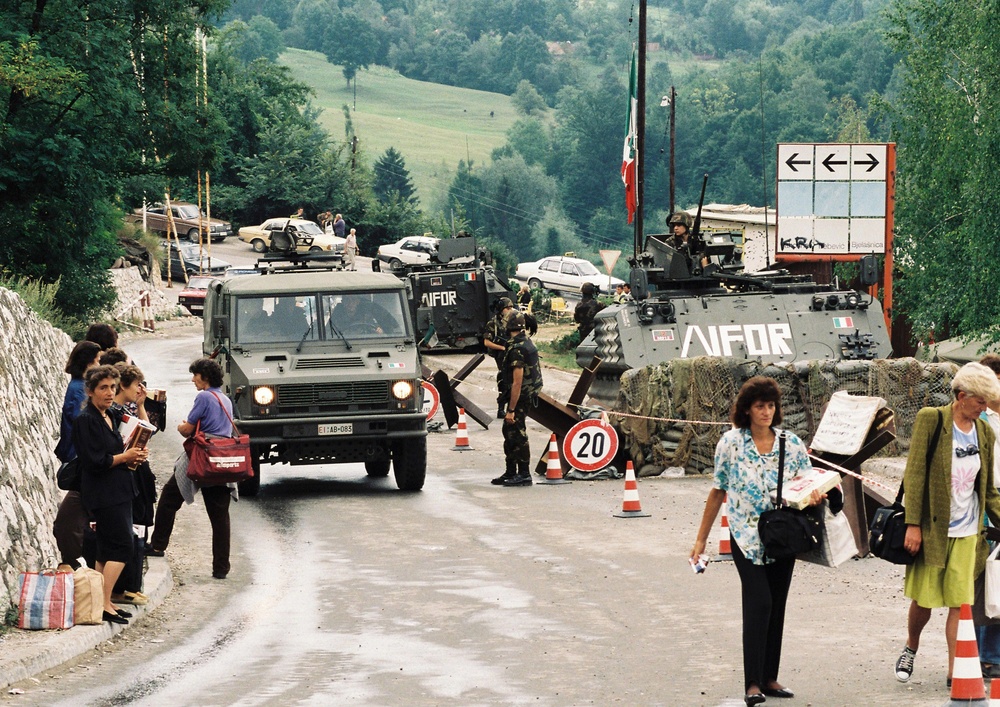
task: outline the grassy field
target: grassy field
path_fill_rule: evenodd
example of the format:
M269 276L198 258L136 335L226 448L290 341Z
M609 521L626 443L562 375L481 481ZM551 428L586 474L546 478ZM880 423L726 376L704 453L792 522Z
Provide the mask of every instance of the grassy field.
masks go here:
M490 152L506 143L506 132L518 117L509 96L406 79L393 70L378 66L358 72L357 102L354 110L354 88L347 86L339 67L328 63L321 53L291 49L281 55L280 62L291 70L293 77L315 89L315 106L323 110L319 121L334 139L343 139L345 119L342 106L352 106L351 118L362 149L373 162L390 146L401 152L425 208L437 205L446 193L459 161L471 159L478 165L488 164Z

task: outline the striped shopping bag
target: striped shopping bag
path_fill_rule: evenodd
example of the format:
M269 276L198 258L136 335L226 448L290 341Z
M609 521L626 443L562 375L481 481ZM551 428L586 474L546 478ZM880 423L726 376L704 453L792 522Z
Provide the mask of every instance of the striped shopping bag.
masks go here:
M72 572L60 572L50 569L46 569L39 572L21 572L20 578L18 627L24 629L66 629L74 626L74 576Z

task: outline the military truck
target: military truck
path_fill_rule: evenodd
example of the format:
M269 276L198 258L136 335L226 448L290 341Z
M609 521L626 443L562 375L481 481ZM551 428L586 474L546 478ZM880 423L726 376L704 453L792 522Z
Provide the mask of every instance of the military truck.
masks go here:
M516 297L504 279L496 275L487 251L477 251L475 237L441 238L430 262L425 264L409 265L401 263L388 270L403 280L406 286L408 305L415 325L417 337L422 350L480 351L486 324L493 315L496 301L501 297Z
M259 488L261 463L315 464L363 462L368 476L387 477L391 465L398 488L409 491L421 490L426 476L426 428L417 344L403 282L388 273L344 272L332 267L314 269L298 264L283 268L271 263L258 264L262 272L212 282L205 301L203 352L218 359L224 370L224 389L232 401L239 428L250 436L255 476L241 485L241 493L254 496Z

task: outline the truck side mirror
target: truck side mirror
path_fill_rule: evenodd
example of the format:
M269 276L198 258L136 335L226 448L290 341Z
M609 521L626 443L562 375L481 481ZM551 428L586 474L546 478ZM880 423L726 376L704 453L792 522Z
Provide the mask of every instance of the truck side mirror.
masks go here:
M863 287L867 288L878 283L879 279L877 256L869 254L862 257L859 262L860 271L859 278Z

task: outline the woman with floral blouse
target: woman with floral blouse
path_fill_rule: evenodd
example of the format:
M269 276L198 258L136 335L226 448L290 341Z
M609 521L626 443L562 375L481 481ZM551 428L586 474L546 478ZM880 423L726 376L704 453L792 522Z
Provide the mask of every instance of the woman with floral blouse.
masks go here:
M740 577L742 589L743 643L746 705L756 705L764 702L767 696L789 698L794 695L777 681L780 658L785 610L795 559L774 560L766 557L758 532L758 521L761 513L774 507L769 497L777 485L779 446L776 442L780 431L773 426L781 423L780 389L773 379L757 376L747 380L739 392L731 413L733 428L722 436L716 448L714 484L709 494L691 557L694 562L704 553L707 539L722 505L726 501L733 559ZM784 474L786 480L810 469L806 447L796 435L786 432ZM825 495L814 491L811 501L813 505L821 503Z

